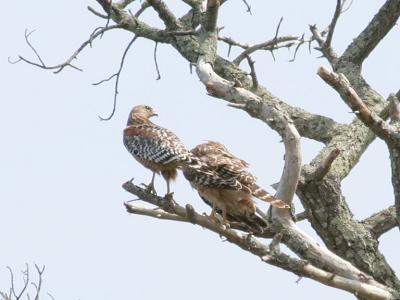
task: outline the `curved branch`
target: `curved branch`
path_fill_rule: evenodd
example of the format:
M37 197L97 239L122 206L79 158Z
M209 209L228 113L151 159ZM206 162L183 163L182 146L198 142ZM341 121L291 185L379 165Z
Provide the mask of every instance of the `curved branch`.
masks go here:
M118 71L106 79L104 79L98 82L93 84L94 85L99 85L105 82L110 80L115 77L116 78L115 83L114 90L113 107L111 112L109 116L105 118L98 116L101 121L107 121L111 119L114 115L115 111L116 111L117 97L119 93L118 89L119 85L119 81L121 72L124 65L125 59L128 52L133 43L135 42L138 37L139 36L135 35L128 44L123 53Z
M299 180L302 162L302 159L300 143L300 136L293 124L288 121L282 136L285 147L285 162L284 167L277 190L276 197L283 200L291 207L293 203L293 199L297 186ZM279 222L287 224L290 226L296 226L293 221L289 210L285 210L272 207L272 218L278 218Z

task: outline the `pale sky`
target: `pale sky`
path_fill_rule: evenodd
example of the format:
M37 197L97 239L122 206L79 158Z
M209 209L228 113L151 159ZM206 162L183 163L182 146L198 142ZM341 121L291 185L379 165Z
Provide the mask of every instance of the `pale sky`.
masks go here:
M151 172L137 163L122 145L122 133L129 111L133 105L145 103L154 107L160 113L155 122L175 132L189 148L205 140L220 140L236 155L248 161L260 184L272 191L269 185L279 180L283 163L283 146L278 135L261 122L250 118L246 113L227 107L225 102L209 97L195 74L189 74L189 64L167 45L158 45L158 60L162 78L157 82L153 56L154 42L140 39L133 45L127 57L121 77L117 110L113 120L100 122L97 115L107 116L112 109L113 81L96 87L90 84L109 76L118 69L121 55L133 35L123 31L110 32L83 52L75 63L85 72L68 69L57 75L22 63L12 66L6 59L20 54L31 59L35 58L23 39L25 28L37 30L30 38L47 64L57 64L71 55L96 27L105 25L103 21L86 10L88 4L100 10L95 1L4 1L0 30L4 40L0 49L0 71L2 87L0 128L2 140L0 160L0 232L1 244L0 267L0 291L9 288L7 265L17 271L24 268L24 263L46 265L43 290L52 294L57 300L68 299L173 299L214 299L271 298L278 295L283 299L295 297L299 299L354 299L350 294L304 279L297 284L295 275L263 263L256 257L220 239L217 235L195 226L128 214L122 204L133 197L121 188L122 183L135 176L135 183L150 182ZM316 74L317 67L327 64L315 50L310 55L306 46L300 49L295 62L289 63L294 51L283 49L275 53L275 63L269 52L254 55L260 83L283 100L311 111L329 116L340 122L349 122L353 117L350 110ZM222 33L243 42L258 43L274 37L277 23L282 15L281 34L310 35L307 24L316 24L322 29L329 23L336 1L261 1L251 0L253 15L247 14L241 0L231 0L222 7L218 25L226 27ZM382 141L375 141L343 184L344 194L356 217L361 219L393 203L388 153ZM398 25L366 61L363 73L368 82L384 96L399 89ZM384 1L354 1L352 7L339 20L333 41L336 51L341 53L349 42L362 30ZM176 201L182 204L191 203L200 212L209 211L181 175L172 186ZM397 249L400 242L399 230L395 229L380 238L380 248L396 271L400 270ZM304 164L313 158L322 145L302 138ZM168 0L170 7L181 14L187 9L186 5ZM149 8L142 17L153 24L161 26ZM156 189L162 194L165 190L165 182L159 177L156 181ZM315 236L306 221L299 224ZM226 56L227 47L220 47L220 54ZM297 213L303 210L297 201ZM232 57L240 52L233 48Z

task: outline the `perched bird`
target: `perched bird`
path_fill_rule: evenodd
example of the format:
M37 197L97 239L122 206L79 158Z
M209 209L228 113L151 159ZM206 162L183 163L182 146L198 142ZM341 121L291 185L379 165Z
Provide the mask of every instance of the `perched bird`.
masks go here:
M191 165L195 169L199 161L182 143L175 134L168 130L151 122L149 118L158 115L149 105L139 105L134 107L130 112L126 127L123 132L123 142L128 151L132 154L134 158L144 166L152 171L153 175L150 183L146 187L149 192L155 192L154 184L155 174L161 173L167 184L167 195L171 195L170 188L170 181L175 179L177 175L177 169L185 165Z
M256 184L256 177L246 170L248 163L236 157L228 151L224 145L218 142L208 141L207 143L201 144L190 151L202 161L202 167L194 169L189 166L183 168L183 172L185 177L198 192L201 198L208 204L212 206L212 211L209 217L216 218L216 212L221 211L224 225L229 225L227 219L248 219L254 217L257 208L252 198L254 197L280 208L289 208L289 206L281 200L271 195Z

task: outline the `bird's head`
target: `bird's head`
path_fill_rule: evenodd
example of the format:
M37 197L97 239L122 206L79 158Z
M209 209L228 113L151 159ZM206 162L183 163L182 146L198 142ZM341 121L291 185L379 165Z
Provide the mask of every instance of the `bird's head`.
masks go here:
M136 122L141 122L146 121L150 118L154 116L158 116L158 115L154 110L153 108L147 105L136 105L131 111L128 120L127 125L129 125Z

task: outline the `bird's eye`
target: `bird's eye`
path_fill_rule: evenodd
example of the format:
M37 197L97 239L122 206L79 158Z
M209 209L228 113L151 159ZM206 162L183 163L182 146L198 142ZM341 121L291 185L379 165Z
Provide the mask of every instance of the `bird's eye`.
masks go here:
M145 106L145 109L151 111L152 110L150 106Z

